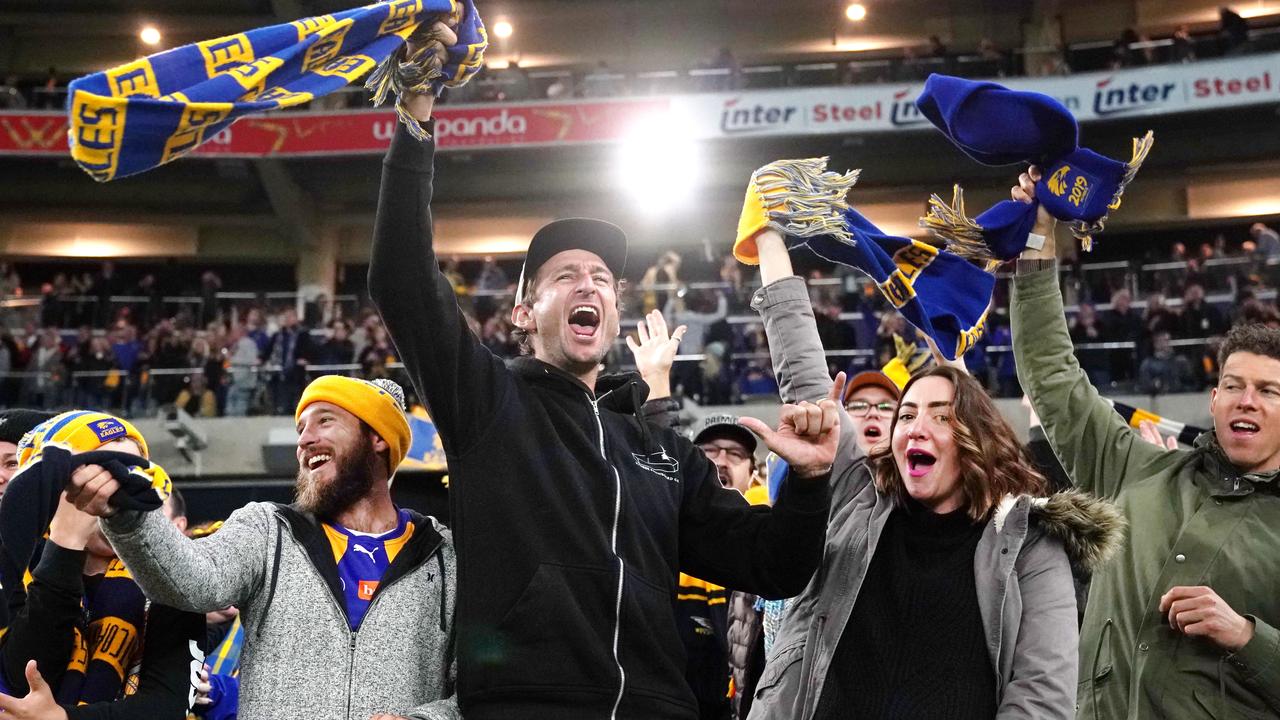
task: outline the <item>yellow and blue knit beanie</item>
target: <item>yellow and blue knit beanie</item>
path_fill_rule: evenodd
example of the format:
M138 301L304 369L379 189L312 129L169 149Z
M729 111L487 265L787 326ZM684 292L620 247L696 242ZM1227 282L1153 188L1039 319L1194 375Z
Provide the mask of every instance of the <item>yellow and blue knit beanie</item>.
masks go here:
M399 385L392 381L384 379L368 381L337 375L325 375L311 382L304 391L295 411L295 422L299 419L306 407L315 402L329 402L349 412L367 424L388 444L390 451L390 468L393 473L409 451L412 441L412 433L405 415L405 404L403 391Z
M45 445L56 444L64 447L74 454L94 450L107 443L126 438L136 442L143 457L150 457L147 443L137 428L127 421L105 413L85 410L73 410L58 415L38 425L23 437L18 446L18 466L23 467L38 460Z
M45 448L51 446L61 447L74 454L92 451L108 443L123 439L131 439L138 445L142 458L150 459L148 446L145 439L135 426L126 420L106 413L86 410L72 410L55 416L38 425L23 437L18 446L19 472L41 459ZM171 479L161 467L152 462L150 468L138 471L150 477L152 485L162 499L167 498L172 489Z

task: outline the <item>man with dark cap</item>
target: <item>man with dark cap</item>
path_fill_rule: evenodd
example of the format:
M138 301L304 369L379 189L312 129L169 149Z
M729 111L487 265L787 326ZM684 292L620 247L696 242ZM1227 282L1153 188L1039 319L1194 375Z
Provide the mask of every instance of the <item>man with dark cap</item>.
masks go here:
M41 423L53 417L54 413L36 410L15 408L0 412L0 497L4 494L9 482L19 469L18 446L24 435Z
M689 440L641 421L636 415L649 390L637 376L598 377L601 363L619 333L618 284L626 259L626 237L618 227L603 221L577 218L551 222L533 236L521 274L512 319L530 356L504 365L470 332L432 246L431 215L433 142L419 142L400 127L385 158L368 285L408 373L432 413L449 461L451 513L458 553L458 699L468 720L539 718L695 718L698 709L684 676L684 658L671 604L680 569L722 585L782 598L803 590L820 561L828 503L827 476L836 451L838 394L816 405L785 406L778 431L746 418L742 420L792 467L792 480L774 508L750 507L740 494L721 487L715 468ZM423 123L430 118L434 98L405 92L400 108Z
M755 435L740 424L738 417L726 414L713 414L705 417L695 425L692 441L715 466L722 486L735 490L745 496L752 486L755 463L755 453L758 443Z

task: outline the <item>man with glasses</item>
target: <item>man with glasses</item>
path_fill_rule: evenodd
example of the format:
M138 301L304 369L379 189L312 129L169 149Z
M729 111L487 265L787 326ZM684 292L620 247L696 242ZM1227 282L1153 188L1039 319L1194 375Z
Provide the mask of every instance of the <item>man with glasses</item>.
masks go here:
M887 438L890 424L900 396L900 389L886 374L876 371L863 371L854 376L846 387L844 401L845 408L853 423L857 447L865 454L869 454L873 446Z
M708 720L725 718L729 712L730 670L730 597L741 596L749 598L747 608L754 607L756 595L745 595L681 572L677 594L678 622L687 653L686 678L698 699L700 717ZM738 423L738 417L727 414L712 414L699 421L692 431L693 442L714 465L721 485L739 492L754 504L767 503L767 491L755 481L757 438L753 433Z
M725 414L713 414L702 419L697 425L693 435L693 442L715 466L722 486L733 489L746 496L753 483L755 465L754 454L757 447L757 440L754 434L738 423L738 417Z

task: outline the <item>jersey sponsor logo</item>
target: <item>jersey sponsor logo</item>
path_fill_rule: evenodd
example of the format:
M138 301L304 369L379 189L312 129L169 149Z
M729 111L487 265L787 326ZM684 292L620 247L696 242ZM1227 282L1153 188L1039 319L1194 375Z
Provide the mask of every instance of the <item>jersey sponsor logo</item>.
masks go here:
M357 592L358 598L365 601L371 600L379 585L379 581L360 580L358 585Z
M633 458L638 466L661 477L672 482L679 482L677 475L679 471L679 463L666 452L664 448L658 452L642 455L633 453Z
M353 544L351 547L352 550L366 554L369 558L371 562L376 562L376 548L367 548L357 544Z

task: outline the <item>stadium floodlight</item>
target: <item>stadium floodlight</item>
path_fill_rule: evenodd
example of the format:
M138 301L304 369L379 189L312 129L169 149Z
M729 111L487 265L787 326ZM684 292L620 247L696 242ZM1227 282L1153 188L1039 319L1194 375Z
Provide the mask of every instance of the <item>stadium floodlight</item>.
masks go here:
M855 22L859 22L865 19L867 15L867 10L866 6L860 3L852 3L847 6L845 14L848 19Z
M510 37L513 33L514 29L511 22L504 20L499 20L494 24L493 29L494 35L500 39L505 39Z
M155 46L159 45L162 39L161 33L155 26L147 25L142 28L139 33L139 37L142 42L149 46Z
M658 213L691 205L702 179L703 161L701 149L687 131L687 126L668 116L653 116L635 124L629 133L625 134L618 148L616 160L616 180L620 188L650 211Z

